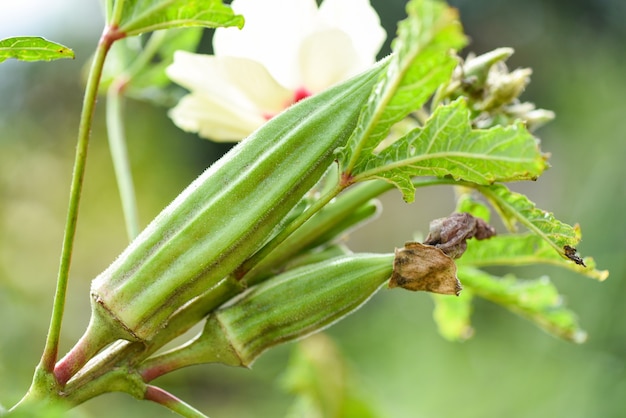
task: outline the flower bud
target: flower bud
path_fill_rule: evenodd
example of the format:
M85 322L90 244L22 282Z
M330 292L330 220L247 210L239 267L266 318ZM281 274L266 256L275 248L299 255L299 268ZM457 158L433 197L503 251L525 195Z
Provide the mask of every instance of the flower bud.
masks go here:
M481 55L468 57L463 65L463 76L467 78L475 78L477 85L481 87L483 86L492 67L494 65L499 62L504 62L514 53L514 49L505 47L506 48L498 48Z
M481 109L487 111L499 108L512 102L519 97L529 83L532 70L528 68L518 69L508 73L505 66L503 64L501 69L491 71L488 76L487 83L488 92L486 98L480 106Z
M525 123L529 131L534 131L540 127L551 121L555 118L555 113L552 111L544 109L535 109L533 105L533 109L527 111L519 116Z

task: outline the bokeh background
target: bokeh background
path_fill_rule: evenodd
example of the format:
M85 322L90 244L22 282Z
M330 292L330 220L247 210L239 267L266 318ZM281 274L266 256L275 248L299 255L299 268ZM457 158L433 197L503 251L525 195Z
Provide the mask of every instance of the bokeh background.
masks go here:
M539 131L544 151L550 152L552 168L536 183L513 186L569 224L580 223L583 229L582 254L595 256L600 268L612 271L608 281L601 284L566 271L549 268L518 270L520 276L529 277L550 274L590 335L586 344L576 345L555 339L513 315L487 302L477 304L473 317L475 338L460 344L441 339L432 320L432 303L428 295L383 290L363 308L327 331L335 339L360 383L360 389L385 417L623 417L626 412L626 226L626 151L625 132L626 3L621 0L454 0L472 42L468 49L480 53L501 46L515 47L516 53L509 61L511 67L530 66L535 72L523 98L557 112L556 120ZM0 64L0 404L14 405L27 389L44 342L56 276L82 92L81 74L103 28L99 1L69 0L54 2L27 0L19 2L0 1L0 38L19 35L42 35L74 48L76 60L47 63L22 63L11 60ZM95 119L73 264L62 346L64 352L81 335L89 318L89 282L125 247L126 237L106 139L102 102ZM165 108L131 101L127 105L129 145L138 194L141 220L144 225L200 172L228 148L180 132L167 118ZM292 343L267 352L248 370L205 365L173 373L158 381L167 389L189 401L213 417L282 417L292 399L278 384L287 363ZM352 235L349 243L355 250L388 252L410 238L406 231L425 231L431 219L449 214L454 204L451 189L420 190L415 203L407 206L394 191L385 196L383 216ZM89 402L76 411L83 417L120 416L170 417L168 410L115 393ZM404 0L373 0L391 39L397 21L404 16Z

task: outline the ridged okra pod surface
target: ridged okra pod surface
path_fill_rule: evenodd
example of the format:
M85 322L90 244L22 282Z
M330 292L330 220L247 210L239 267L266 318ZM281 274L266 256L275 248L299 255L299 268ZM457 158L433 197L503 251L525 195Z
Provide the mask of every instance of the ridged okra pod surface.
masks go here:
M233 305L218 310L208 318L206 327L220 329L243 365L249 365L265 350L280 343L298 338L323 329L354 311L369 299L392 275L394 254L350 254L292 270L275 277L255 287ZM214 340L206 340L207 350L213 349Z
M206 170L151 222L146 228L92 284L92 303L101 305L97 312L108 311L132 339L148 340L165 325L172 314L189 300L212 287L250 256L271 236L276 226L309 189L313 186L332 162L334 149L344 144L356 124L359 112L385 65L379 64L366 72L328 90L298 103L271 120Z

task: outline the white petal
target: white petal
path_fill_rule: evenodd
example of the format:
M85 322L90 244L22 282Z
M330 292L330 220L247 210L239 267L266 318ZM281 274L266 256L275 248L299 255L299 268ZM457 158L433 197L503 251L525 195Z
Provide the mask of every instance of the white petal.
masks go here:
M320 7L319 14L320 19L327 25L342 29L351 37L359 57L358 62L355 63L360 70L364 69L375 61L376 55L379 51L387 36L385 31L375 10L373 9L368 0L324 0Z
M240 30L235 28L220 28L216 30L213 40L214 53L218 56L235 56L249 58L262 63L270 72L275 79L283 85L294 89L300 85L297 58L299 49L302 38L308 35L313 29L316 22L317 7L314 0L234 0L231 5L235 12L243 14L246 20L244 28Z
M316 93L336 83L346 79L355 72L355 62L358 57L351 39L345 32L337 29L331 29L315 32L303 41L300 53L300 59L301 71L304 85L311 93Z
M169 115L177 126L186 131L197 133L202 137L224 142L238 141L244 138L265 122L264 118L257 114L230 108L222 104L201 96L187 95L179 102L177 106L170 110Z
M189 53L182 51L177 51L174 56L174 62L166 70L168 76L173 80L196 94L201 95L215 101L227 102L232 108L240 108L244 111L256 111L260 114L274 114L284 109L292 101L292 92L276 82L265 68L259 63L248 59L232 57L219 57Z

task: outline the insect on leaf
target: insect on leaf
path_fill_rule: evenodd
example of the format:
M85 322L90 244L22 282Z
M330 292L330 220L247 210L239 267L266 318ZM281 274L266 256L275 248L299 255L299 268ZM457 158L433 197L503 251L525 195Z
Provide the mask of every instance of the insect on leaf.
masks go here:
M556 219L552 213L539 209L525 195L513 192L503 185L492 185L487 187L482 187L478 189L487 199L499 214L507 227L513 232L517 231L517 222L523 225L529 230L543 239L563 257L571 260L584 267L586 262L577 255L575 247L581 238L579 225L571 226Z
M558 254L549 243L540 236L532 233L524 234L512 234L495 236L488 240L480 242L468 240L466 252L458 261L459 265L464 265L476 267L495 266L501 265L516 266L539 264L545 264L554 265L572 270L591 278L602 281L608 277L608 271L596 269L595 261L589 256L583 259L585 266L571 262Z

